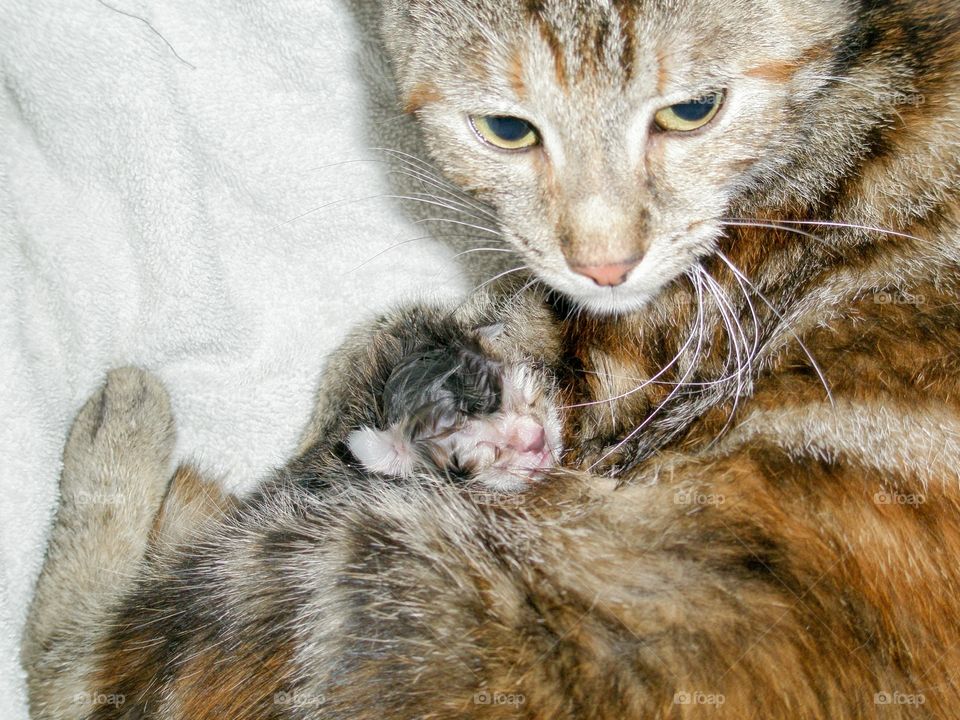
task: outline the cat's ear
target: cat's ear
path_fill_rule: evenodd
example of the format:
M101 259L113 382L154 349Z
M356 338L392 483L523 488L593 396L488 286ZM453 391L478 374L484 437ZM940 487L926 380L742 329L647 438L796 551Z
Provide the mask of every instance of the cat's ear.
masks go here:
M414 450L397 430L378 430L367 426L349 433L347 444L352 454L367 470L381 474L399 477L408 477L413 474L415 459Z

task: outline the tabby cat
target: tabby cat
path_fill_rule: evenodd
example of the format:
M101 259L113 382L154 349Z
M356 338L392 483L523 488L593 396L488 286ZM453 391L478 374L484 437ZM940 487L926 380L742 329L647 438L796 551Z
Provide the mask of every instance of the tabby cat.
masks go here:
M489 216L535 276L455 308L410 308L357 333L330 365L299 454L249 499L225 498L188 467L168 481L173 422L161 386L138 370L117 370L81 413L66 446L61 505L24 641L32 707L37 718L748 718L960 718L960 114L960 7L952 0L522 0L388 0L383 9L384 34L403 96L446 179L429 178L470 221ZM541 364L554 378L564 422L564 465L521 493L479 493L440 475L384 476L358 464L345 440L360 427L377 427L377 396L410 342L447 337L452 342L496 322L503 325L495 352ZM123 502L77 502L80 493Z

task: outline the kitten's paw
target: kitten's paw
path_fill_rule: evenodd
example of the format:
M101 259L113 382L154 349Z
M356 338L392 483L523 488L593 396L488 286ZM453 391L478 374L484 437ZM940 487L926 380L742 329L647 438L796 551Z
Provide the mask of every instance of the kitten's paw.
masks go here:
M145 371L131 367L110 371L104 385L84 405L71 429L64 453L64 467L61 482L61 501L88 504L126 503L141 494L135 501L152 510L159 506L171 473L171 465L175 436L174 423L168 395L160 381Z

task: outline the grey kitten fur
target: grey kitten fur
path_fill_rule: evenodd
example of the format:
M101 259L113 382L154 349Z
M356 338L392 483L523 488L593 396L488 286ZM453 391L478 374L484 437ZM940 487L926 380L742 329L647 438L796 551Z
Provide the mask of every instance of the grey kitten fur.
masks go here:
M387 423L412 422L416 427L410 431L415 435L430 431L447 424L458 416L493 413L502 402L502 383L500 363L483 356L479 348L463 343L419 350L407 358L393 370L383 389L384 416Z

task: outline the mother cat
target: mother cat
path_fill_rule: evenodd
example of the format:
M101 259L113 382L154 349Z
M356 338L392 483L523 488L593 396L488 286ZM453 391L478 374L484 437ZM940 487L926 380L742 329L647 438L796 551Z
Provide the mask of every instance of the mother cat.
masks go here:
M242 502L220 498L189 469L180 470L166 496L172 425L162 389L141 372L117 371L81 414L67 445L60 511L24 643L34 711L41 718L960 718L960 204L960 10L954 1L796 0L554 1L398 0L385 7L385 35L407 103L446 176L492 206L504 236L555 294L523 292L501 301L481 299L451 315L415 309L356 337L333 364L300 453L259 495ZM565 435L572 469L518 498L480 500L444 484L374 481L353 470L340 442L371 413L369 391L396 355L399 337L424 332L453 332L502 321L504 342L538 348L559 374L570 411Z

